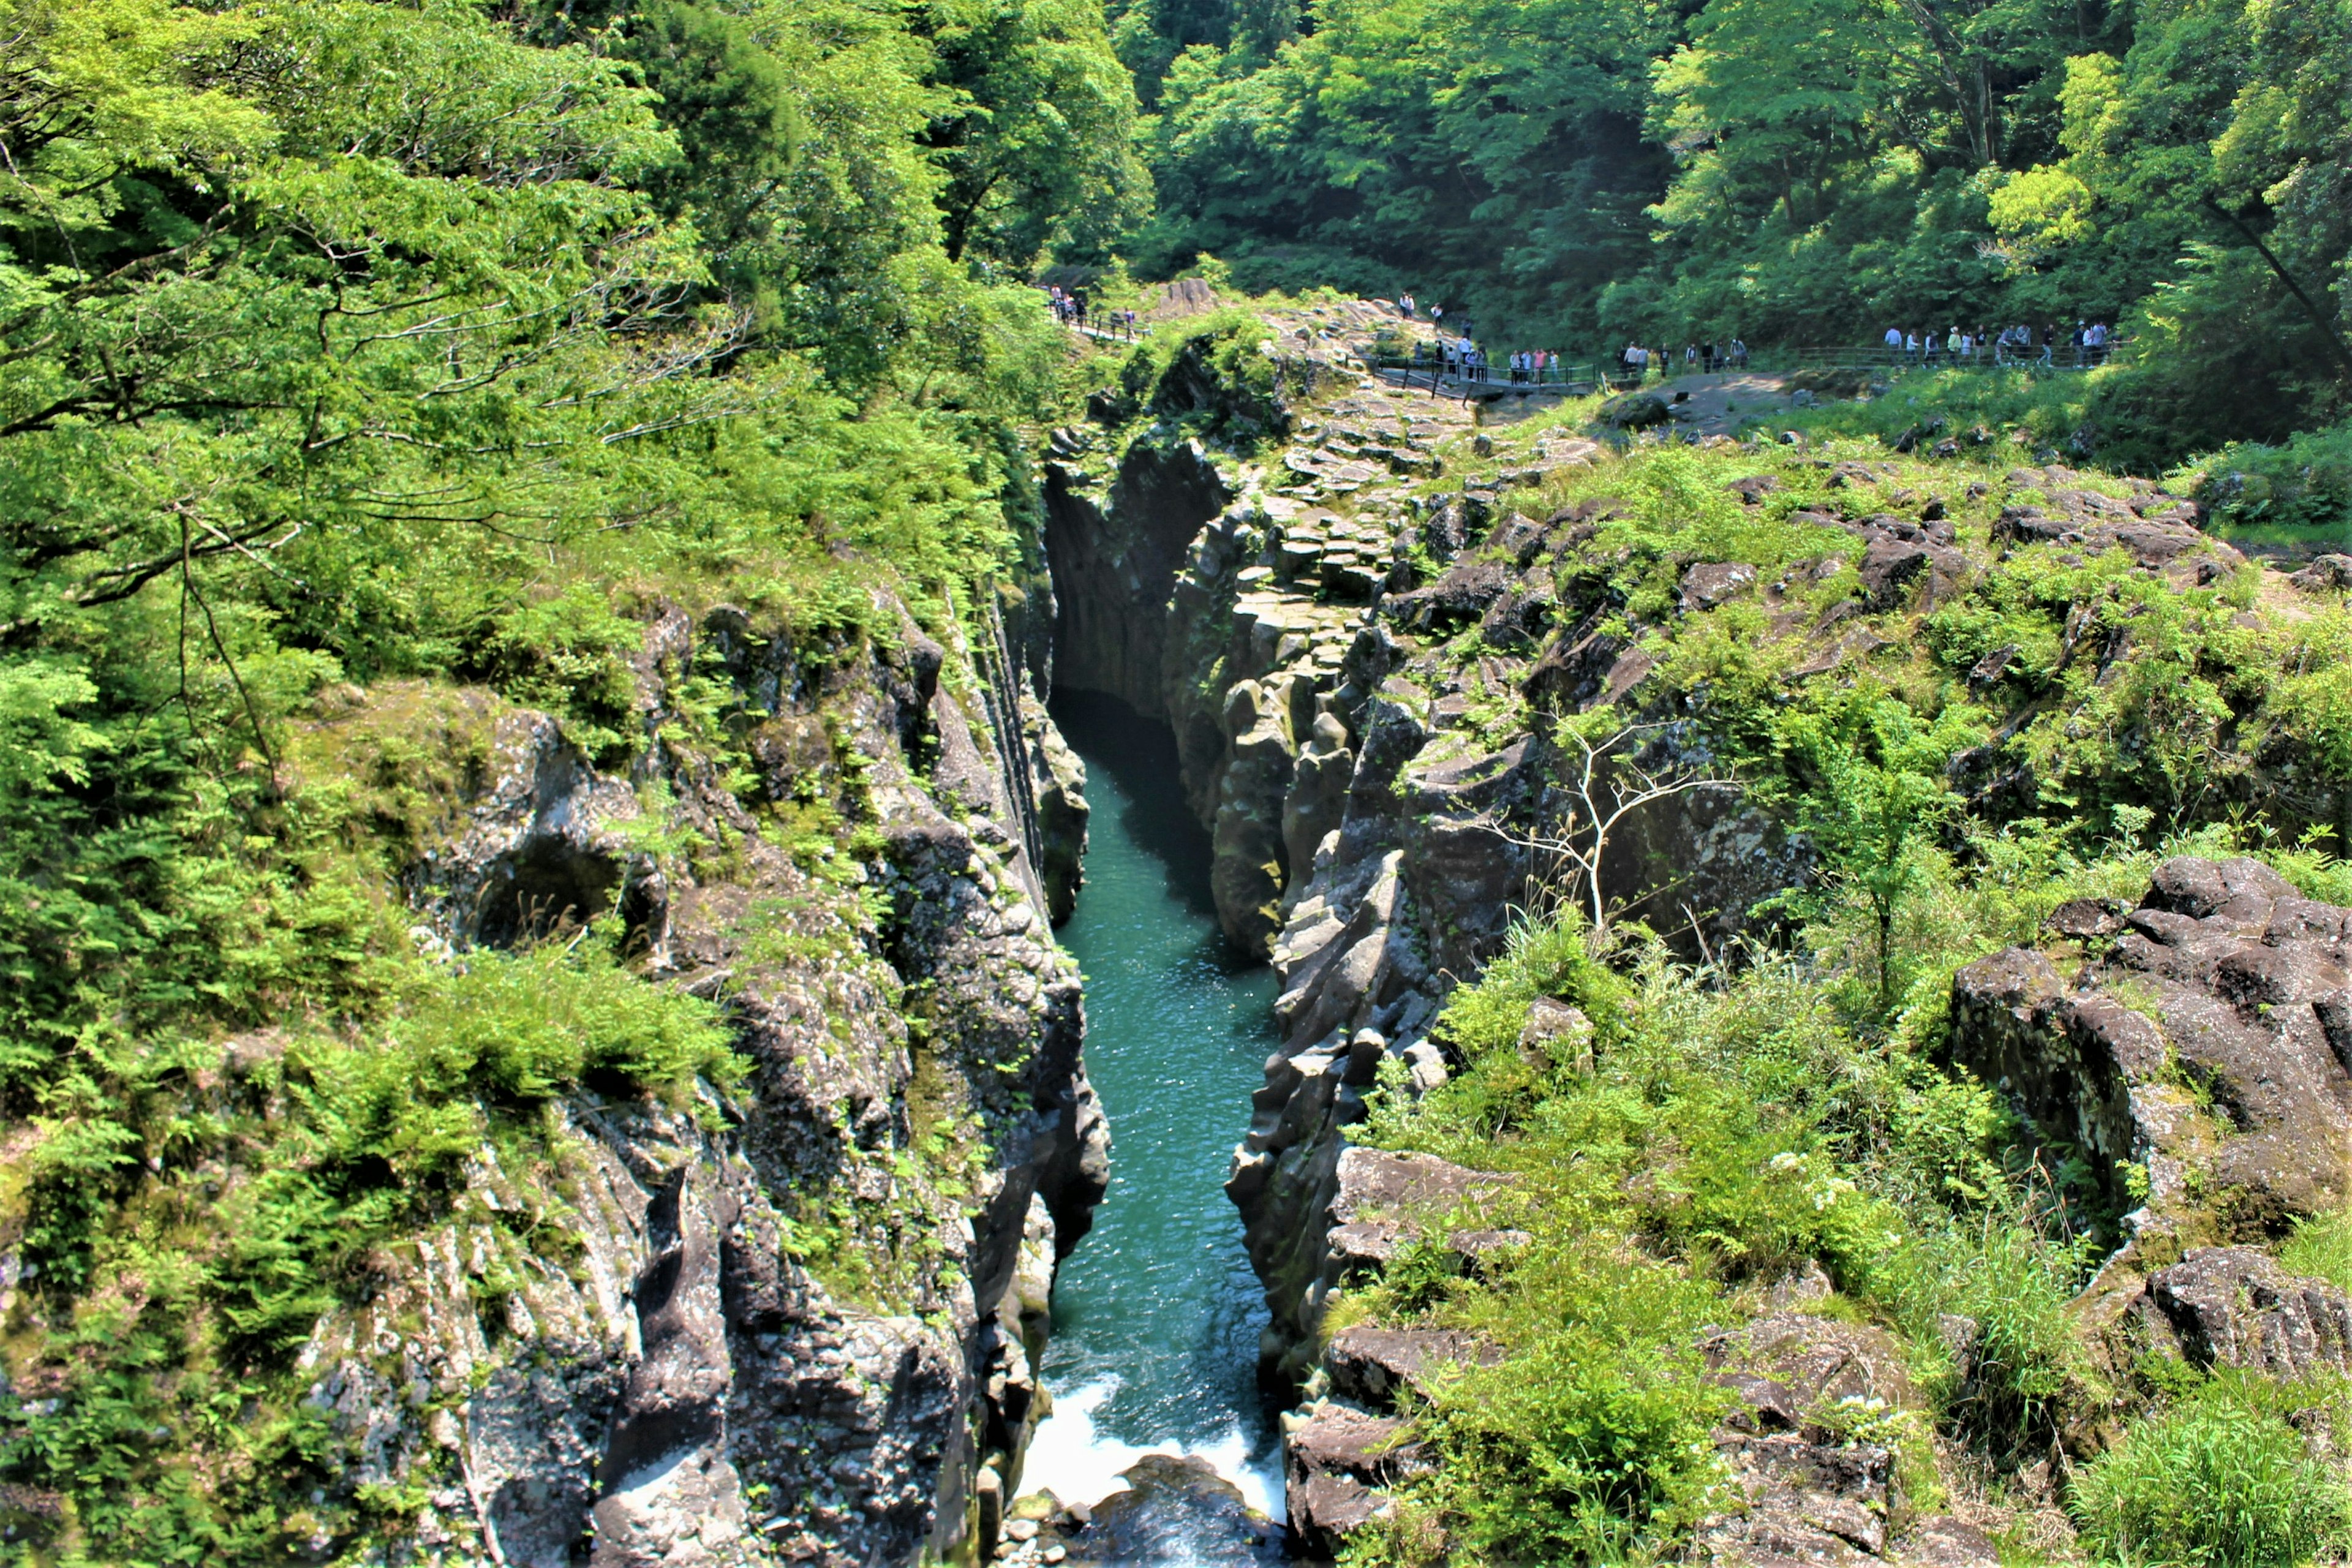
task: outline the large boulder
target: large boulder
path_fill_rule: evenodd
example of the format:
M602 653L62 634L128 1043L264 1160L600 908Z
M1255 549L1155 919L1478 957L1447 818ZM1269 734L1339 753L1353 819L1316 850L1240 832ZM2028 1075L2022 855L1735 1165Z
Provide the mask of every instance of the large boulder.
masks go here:
M2287 1381L2352 1371L2352 1300L2326 1281L2292 1275L2273 1258L2250 1247L2192 1248L2182 1261L2156 1272L2147 1281L2147 1300L2186 1358L2202 1366L2219 1365L2261 1372Z
M1656 427L1671 423L1673 416L1670 407L1664 400L1649 394L1633 393L1611 399L1601 406L1596 415L1597 422L1610 430L1636 431Z
M2119 1200L2139 1184L2120 1173L2133 1164L2145 1171L2147 1204L2126 1220L2135 1234L2153 1226L2183 1246L2199 1239L2262 1239L2292 1217L2320 1213L2342 1205L2352 1182L2352 979L2347 972L2347 932L2352 911L2313 902L2258 861L2177 858L2158 868L2147 894L2113 939L2087 937L2091 959L2011 948L1963 969L1954 981L1951 1049L1957 1059L2002 1088L2047 1137L2077 1147Z
M1181 1562L1219 1568L1284 1562L1280 1529L1248 1508L1240 1490L1200 1458L1148 1454L1120 1474L1127 1486L1094 1505L1076 1529L1055 1533L1071 1568L1124 1568L1141 1563Z

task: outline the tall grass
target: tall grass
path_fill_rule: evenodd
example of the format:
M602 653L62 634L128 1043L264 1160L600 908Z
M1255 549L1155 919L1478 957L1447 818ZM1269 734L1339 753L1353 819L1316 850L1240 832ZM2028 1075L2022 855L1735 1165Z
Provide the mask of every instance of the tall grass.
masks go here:
M2096 1560L2136 1568L2281 1568L2337 1554L2352 1539L2352 1500L2336 1468L2309 1453L2303 1435L2280 1412L2296 1392L2239 1374L2223 1373L2174 1409L2134 1428L2077 1479L2070 1502L2084 1546Z

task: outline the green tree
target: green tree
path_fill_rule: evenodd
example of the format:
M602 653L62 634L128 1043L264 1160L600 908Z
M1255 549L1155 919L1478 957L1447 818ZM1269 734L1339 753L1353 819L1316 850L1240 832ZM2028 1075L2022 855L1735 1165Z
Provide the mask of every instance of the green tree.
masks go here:
M948 95L925 137L946 175L940 199L947 256L1002 262L1024 270L1050 246L1081 258L1103 258L1111 241L1134 226L1148 211L1149 182L1132 147L1136 110L1131 80L1111 48L1099 0L935 0L925 14L925 28L939 54L938 79Z
M1898 1000L1895 926L1906 900L1933 884L1938 869L1938 837L1961 804L1946 781L1946 767L1954 752L1976 735L1963 710L1948 710L1935 721L1923 721L1907 703L1866 683L1839 692L1818 706L1790 714L1779 729L1794 819L1822 857L1832 889L1859 898L1871 923L1879 1014L1890 1015Z

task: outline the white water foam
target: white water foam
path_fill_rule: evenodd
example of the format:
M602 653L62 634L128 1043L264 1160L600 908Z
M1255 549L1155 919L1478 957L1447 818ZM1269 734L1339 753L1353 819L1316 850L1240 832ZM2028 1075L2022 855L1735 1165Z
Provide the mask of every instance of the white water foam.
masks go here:
M1120 1473L1148 1454L1161 1454L1205 1459L1221 1477L1237 1486L1249 1508L1279 1521L1285 1515L1284 1486L1278 1450L1254 1459L1238 1425L1213 1443L1198 1446L1168 1443L1150 1447L1134 1446L1098 1433L1093 1415L1120 1385L1117 1376L1106 1376L1055 1396L1052 1411L1034 1432L1022 1468L1022 1491L1050 1490L1058 1500L1093 1505L1126 1486Z

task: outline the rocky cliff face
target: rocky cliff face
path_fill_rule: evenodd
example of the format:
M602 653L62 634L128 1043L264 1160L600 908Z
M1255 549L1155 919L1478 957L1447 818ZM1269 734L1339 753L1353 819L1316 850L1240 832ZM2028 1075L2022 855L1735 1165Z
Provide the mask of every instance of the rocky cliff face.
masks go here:
M2180 858L2161 864L2137 907L2084 902L2063 906L2051 921L2047 946L2009 949L1961 970L1953 985L1953 1055L2002 1089L2045 1139L2084 1151L2089 1167L2109 1181L2123 1242L2081 1300L2082 1321L2111 1365L2124 1369L2150 1350L2293 1379L2352 1364L2352 1304L2327 1284L2292 1276L2265 1253L2293 1220L2339 1210L2352 1177L2351 910L2312 901L2260 862Z
M1679 560L1664 594L1610 525L1661 499L1596 492L1602 448L1570 429L1515 420L1512 393L1480 405L1406 390L1363 369L1370 334L1422 331L1363 302L1274 313L1264 353L1299 388L1279 417L1240 421L1255 438L1231 441L1195 355L1180 356L1160 386L1097 398L1097 426L1056 436L1055 567L1063 602L1063 680L1113 692L1174 728L1192 805L1214 838L1213 891L1227 937L1277 968L1283 1036L1229 1181L1273 1314L1266 1355L1292 1378L1312 1369L1314 1329L1340 1269L1331 1234L1349 1126L1385 1065L1409 1093L1443 1082L1449 1065L1426 1034L1450 988L1495 954L1515 910L1584 875L1544 838L1615 809L1645 773L1686 781L1716 770L1706 731L1660 670L1677 645L1734 636L1773 649L1778 679L1791 682L1865 670L2012 552L2039 550L2061 564L2099 557L2182 587L2226 577L2242 559L2195 528L2190 504L2145 483L2117 498L2062 469L2021 470L1969 489L1966 537L1941 496L1906 489L1893 464L1805 459L1800 500L1764 454L1716 500L1675 500L1685 512L1724 508L1817 542L1769 574L1744 559ZM1764 900L1810 879L1808 847L1735 788L1675 792L1618 819L1598 871L1604 901L1703 952L1741 933ZM1990 749L1961 759L1955 783L1985 810L2033 798L2031 773ZM1606 705L1641 730L1595 764L1561 720ZM2011 647L1989 654L1969 679L1982 700L2033 712ZM2112 659L2123 643L2082 614L2065 657Z
M1423 1088L1443 1080L1446 1066L1423 1037L1454 978L1473 973L1497 948L1511 916L1551 871L1504 826L1559 816L1561 759L1541 721L1544 711L1624 699L1648 673L1649 659L1596 603L1563 608L1547 564L1590 530L1591 510L1536 521L1514 509L1529 486L1593 461L1593 442L1548 432L1498 468L1475 407L1382 384L1363 374L1358 352L1384 312L1367 302L1280 315L1266 352L1308 395L1256 443L1204 443L1165 407L1202 409L1214 400L1187 359L1170 372L1181 392L1154 391L1156 414L1055 437L1054 562L1063 610L1059 679L1116 694L1174 729L1191 804L1213 837L1213 887L1225 935L1278 969L1285 1047L1272 1063L1230 1183L1275 1319L1266 1351L1287 1373L1304 1375L1313 1324L1334 1277L1323 1239L1348 1126L1389 1058ZM1742 910L1798 876L1801 856L1763 820L1714 800L1688 797L1626 823L1607 876L1620 899L1659 882L1661 865L1696 878L1679 896L1706 910ZM1467 460L1482 470L1454 489L1439 483L1447 463Z
M625 921L647 980L723 1000L752 1073L743 1092L684 1112L584 1092L561 1105L552 1171L508 1173L486 1146L458 1211L391 1261L369 1300L322 1320L301 1355L314 1405L358 1456L352 1486L426 1489L417 1541L432 1552L515 1565L912 1562L992 1527L1041 1405L1035 1377L1055 1261L1080 1234L1106 1181L1107 1131L1084 1072L1079 980L1046 931L1074 890L1085 828L1084 782L996 626L978 647L943 646L899 617L896 636L819 642L729 607L656 616L638 663L637 710L654 743L627 777L601 773L546 717L466 691L358 694L319 731L431 730L419 714L458 711L488 737L480 770L406 881L424 938L452 956L603 916ZM719 681L743 704L753 785L662 738L689 675ZM871 826L870 861L791 826L820 803ZM657 854L664 835L702 848Z

